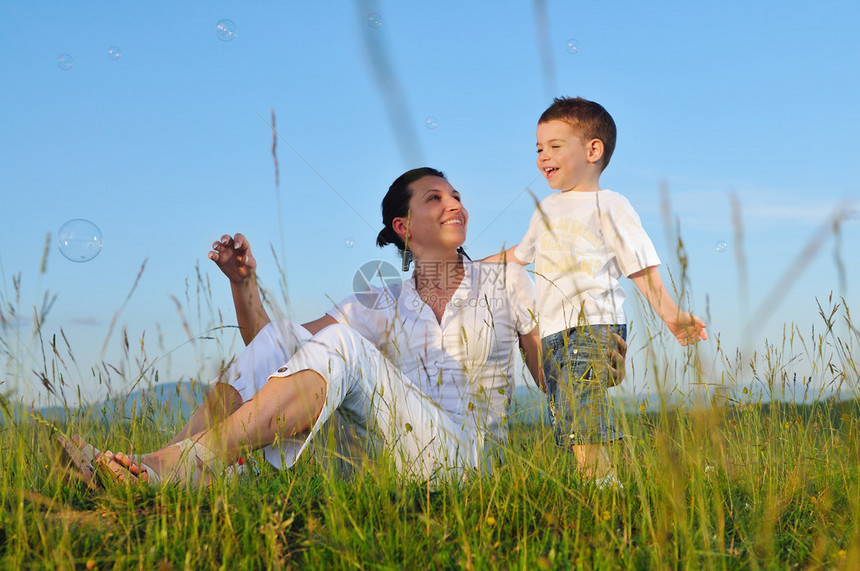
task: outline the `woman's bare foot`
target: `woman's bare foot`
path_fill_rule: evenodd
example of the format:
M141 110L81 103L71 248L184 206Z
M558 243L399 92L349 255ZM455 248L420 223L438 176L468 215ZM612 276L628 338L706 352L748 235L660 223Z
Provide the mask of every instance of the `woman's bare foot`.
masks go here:
M95 477L95 468L90 457L78 446L74 439L70 440L63 435L58 435L55 441L58 449L61 466L69 474L84 482L88 486L93 488L97 487L98 481Z
M150 473L145 470L141 473L141 461L148 466L149 464L142 459L147 457L146 456L138 457L119 452L113 455L113 459L129 471L132 475L139 477L140 481L147 482L150 480ZM110 455L110 450L105 453Z
M119 452L115 454L108 450L104 454L109 460L124 468L134 479L144 482L168 482L204 486L211 482L213 470L208 468L203 460L193 452L194 443L190 442L184 449L182 445L170 445L160 450L141 457L136 457Z

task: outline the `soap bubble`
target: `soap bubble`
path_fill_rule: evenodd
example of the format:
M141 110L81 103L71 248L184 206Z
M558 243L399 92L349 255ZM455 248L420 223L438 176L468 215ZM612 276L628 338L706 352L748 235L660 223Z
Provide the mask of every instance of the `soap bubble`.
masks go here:
M566 42L565 49L568 54L574 55L579 53L580 49L578 40L571 38Z
M371 12L367 17L367 25L372 28L379 28L382 24L382 19L380 14L375 12Z
M57 59L57 65L59 69L63 71L67 71L71 70L73 66L74 60L72 56L64 53L59 55Z
M118 61L121 57L121 52L119 47L115 46L111 46L108 50L108 57L113 61Z
M58 232L58 247L63 256L74 262L86 262L91 260L99 254L103 246L101 230L94 224L86 219L71 219L61 226Z
M428 116L425 120L425 124L426 128L432 130L437 128L439 123L438 119L434 116Z
M726 241L718 241L716 244L715 249L717 253L722 253L727 251L728 249L728 245Z
M216 23L216 37L220 40L226 42L231 41L237 37L236 25L231 19L223 19Z
M349 249L353 248L356 244L354 239L351 237L347 237L344 241L344 246Z

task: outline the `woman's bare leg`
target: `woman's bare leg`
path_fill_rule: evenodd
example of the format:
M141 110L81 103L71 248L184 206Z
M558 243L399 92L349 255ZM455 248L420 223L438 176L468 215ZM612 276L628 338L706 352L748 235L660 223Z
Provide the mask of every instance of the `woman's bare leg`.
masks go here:
M254 450L273 443L277 436L288 438L310 429L319 416L326 398L326 382L318 372L305 370L286 377L272 377L257 394L220 422L193 434L188 437L216 453L219 459L227 465L237 461L245 451ZM168 475L180 459L181 452L178 447L169 445L146 456L145 463L159 475ZM116 457L128 466L132 462L126 457ZM131 466L132 472L137 473L136 466Z
M242 404L242 397L234 387L225 383L218 382L213 385L208 392L203 402L194 412L188 422L165 446L170 446L192 435L203 431L221 421L240 408Z
M187 438L191 435L202 432L218 423L240 408L242 404L242 397L234 387L225 383L218 382L213 385L207 393L203 403L196 408L188 422L165 446L171 446ZM130 469L134 475L138 475L139 471L135 463L139 460L147 464L148 454L138 454L128 455L121 453L116 453L115 459ZM76 435L76 445L81 448L87 444ZM95 453L91 459L91 461L102 454L98 450L91 448Z

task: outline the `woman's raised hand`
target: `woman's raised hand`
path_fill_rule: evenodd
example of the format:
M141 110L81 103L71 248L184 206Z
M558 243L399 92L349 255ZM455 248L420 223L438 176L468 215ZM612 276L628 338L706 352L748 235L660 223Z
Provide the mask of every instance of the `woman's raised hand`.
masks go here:
M250 248L247 238L242 233L238 233L234 236L224 234L219 241L214 242L208 256L228 278L231 282L240 284L255 274L257 265Z

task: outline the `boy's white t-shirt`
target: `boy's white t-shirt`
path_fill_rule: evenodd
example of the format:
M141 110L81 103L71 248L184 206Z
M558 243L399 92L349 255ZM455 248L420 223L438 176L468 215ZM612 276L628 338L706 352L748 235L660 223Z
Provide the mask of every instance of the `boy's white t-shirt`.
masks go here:
M626 198L616 192L606 189L589 192L570 191L552 194L541 202L531 219L527 232L515 250L516 257L523 262L535 264L538 323L542 337L582 325L625 324L626 320L622 305L626 297L619 278L661 263L654 247L641 225L639 217Z

